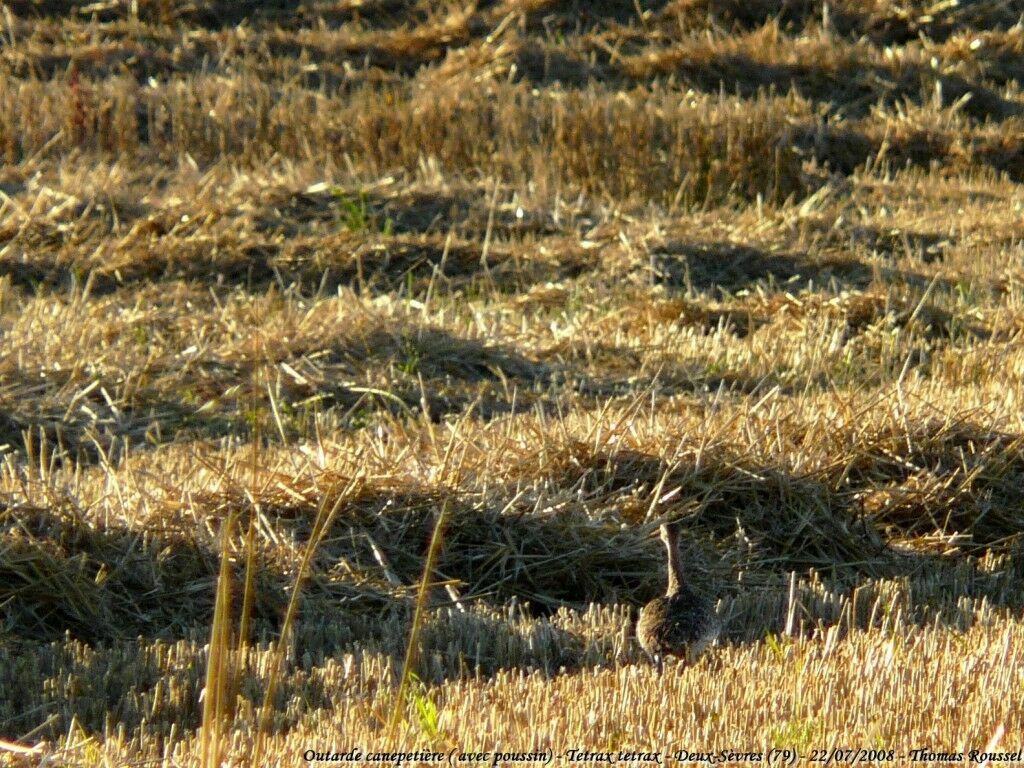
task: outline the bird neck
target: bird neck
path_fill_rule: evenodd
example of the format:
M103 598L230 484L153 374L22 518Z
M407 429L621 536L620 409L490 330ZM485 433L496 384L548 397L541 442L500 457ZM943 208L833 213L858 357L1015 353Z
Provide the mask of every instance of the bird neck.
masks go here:
M668 553L668 575L667 594L672 595L681 588L683 580L682 567L677 543L673 538L665 542Z

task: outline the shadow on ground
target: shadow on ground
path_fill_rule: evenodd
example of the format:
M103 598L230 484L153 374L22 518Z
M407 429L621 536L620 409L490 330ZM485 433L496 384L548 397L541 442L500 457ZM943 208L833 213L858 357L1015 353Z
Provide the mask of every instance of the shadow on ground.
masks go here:
M720 290L729 293L751 288L761 283L786 284L796 281L803 287L812 282L818 287L835 283L839 288L860 290L867 287L875 277L872 267L852 259L811 260L802 255L770 253L758 248L719 242L705 243L677 243L668 243L651 254L651 264L654 282L678 289L683 288L704 291Z
M282 429L289 439L302 439L315 431L317 419L331 417L343 428L358 429L386 413L400 418L425 414L434 421L471 408L485 418L527 409L552 396L558 372L505 346L427 326L369 323L346 335L324 339L315 348L296 348L283 362L299 373L281 377L276 417L264 387L252 384L263 369L277 370L274 363L247 357L224 359L215 352L188 359L189 376L182 377L182 357L174 355L147 363L148 386L132 390L130 401L118 397L124 386L116 372L109 377L89 377L66 370L28 371L13 368L0 376L0 445L25 456L27 442L41 447L60 464L89 464L104 460L116 465L128 440L136 450L161 444L226 437L250 438L258 421L263 435L278 435Z
M943 106L949 106L968 95L962 110L976 120L1003 120L1020 114L1021 106L1002 97L995 89L953 73L939 76L928 66L905 63L897 70L860 61L836 67L805 64L779 64L756 60L740 54L704 57L689 63L681 54L682 60L676 65L653 68L645 62L618 71L617 76L636 81L648 81L673 74L688 86L706 92L723 90L750 98L770 89L786 92L792 88L805 97L831 107L849 117L864 117L879 103L890 106L907 103L924 105L933 103L935 91L942 94Z
M781 575L814 571L839 580L914 576L942 563L955 563L990 550L1010 552L1019 547L1022 509L1016 491L1024 474L1022 439L967 425L913 424L915 452L904 461L897 461L891 446L901 435L878 434L839 481L828 472L802 477L722 451L706 450L699 464L683 461L672 469L656 457L631 451L601 452L579 443L547 451L541 478L531 466L515 469L485 496L452 503L436 576L457 585L459 600L501 604L514 597L543 613L595 604L642 603L662 589L663 557L642 499L662 480L687 511L689 541L700 561L694 577L701 585L726 584L726 593L739 594L746 588L730 583L734 571ZM69 631L89 642L138 634L170 638L206 624L210 614L218 555L197 543L197 533L175 528L141 532L89 523L67 503L44 508L12 503L3 506L3 604L8 629L34 638ZM359 584L376 585L365 596L364 607L376 609L390 602L388 584L407 596L420 577L431 531L445 500L438 495L370 487L351 498L318 553L314 569L323 576L310 583L311 604L359 605ZM317 507L280 493L263 505L268 525L304 541ZM261 566L258 616L272 624L281 609L288 580L267 555ZM248 503L239 495L195 496L197 512L223 519L231 510L244 513ZM521 487L530 478L545 485L544 495L534 498L501 489ZM929 541L942 541L949 556L929 555ZM992 603L1003 606L1011 596L1003 595ZM193 595L186 601L169 599L174 595ZM439 593L441 604L457 599Z
M374 675L384 685L403 658L414 596L438 510L448 502L449 514L415 672L428 683L514 668L547 673L641 661L631 630L634 608L664 589L664 558L653 521L644 521L650 491L664 477L664 487L682 489L659 511L688 519L684 552L692 585L720 599L727 641L756 643L768 633L811 633L833 625L844 632L892 622L964 629L987 612L1021 612L1024 570L1018 486L1024 477L1022 439L969 424L912 424L914 454L898 462L889 443L906 439L904 432L875 435L841 482L829 472L800 477L718 449L670 467L653 455L570 444L548 450L541 478L530 462L484 494L454 500L420 491L367 487L347 502L314 559L275 716L283 728L309 707L329 706L333 695L323 686L322 667L339 654L355 654L350 663L386 665ZM4 647L22 661L2 665L0 701L24 701L13 693L27 679L54 679L56 687L34 692L38 707L0 708L0 733L15 736L41 725L63 734L72 720L99 733L112 711L127 728L195 727L219 554L198 538L195 525L131 528L87 522L70 501L44 507L8 503L0 507L0 599ZM255 632L265 642L279 631L293 572L261 541L256 561ZM317 505L280 493L261 501L262 520L280 539L307 540ZM195 496L196 514L224 519L232 510L245 516L248 503L241 493ZM240 695L259 702L261 678L244 675ZM967 466L969 491L960 492L957 466ZM516 491L526 479L540 484L529 498ZM911 466L925 467L937 481L930 487ZM976 556L996 552L1003 560L985 565ZM237 563L232 574L239 596L244 575ZM942 538L944 553L927 547Z
M141 284L180 281L263 292L271 286L292 287L304 293L331 292L346 284L372 293L411 292L411 297L433 292L469 291L510 293L541 284L575 278L600 266L593 253L584 251L570 229L562 236L549 215L510 204L503 197L493 208L480 189L438 192L369 193L356 189L333 188L269 196L259 203L254 214L227 213L207 232L182 223L181 211L153 211L138 205L79 203L89 217L41 221L19 230L10 230L0 242L10 252L0 259L0 275L21 291L63 290L88 284L91 295L103 295ZM90 254L114 234L118 237L118 249L98 268ZM543 250L532 246L534 238L554 237Z

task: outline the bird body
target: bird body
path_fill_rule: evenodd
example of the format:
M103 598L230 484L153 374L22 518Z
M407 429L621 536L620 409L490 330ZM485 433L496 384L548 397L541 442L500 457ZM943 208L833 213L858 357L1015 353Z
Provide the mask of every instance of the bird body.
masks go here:
M691 662L709 645L716 640L720 630L720 622L710 601L694 591L683 583L681 565L678 550L678 529L676 525L661 525L660 535L668 550L668 587L665 595L650 601L641 610L636 631L637 637L642 648L653 659L660 669L665 656L675 656Z

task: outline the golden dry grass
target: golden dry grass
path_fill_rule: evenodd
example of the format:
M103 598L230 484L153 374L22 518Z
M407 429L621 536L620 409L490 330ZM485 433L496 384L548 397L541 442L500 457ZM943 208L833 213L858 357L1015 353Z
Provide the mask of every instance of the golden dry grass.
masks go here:
M849 748L946 751L1020 748L1024 573L1024 351L1022 9L1014 3L835 2L482 2L74 3L13 0L0 8L0 634L0 759L16 764L298 765L305 751L419 750L550 751L692 751ZM631 630L636 608L664 586L658 522L685 515L692 582L717 598L725 637L698 665L659 677L641 657Z

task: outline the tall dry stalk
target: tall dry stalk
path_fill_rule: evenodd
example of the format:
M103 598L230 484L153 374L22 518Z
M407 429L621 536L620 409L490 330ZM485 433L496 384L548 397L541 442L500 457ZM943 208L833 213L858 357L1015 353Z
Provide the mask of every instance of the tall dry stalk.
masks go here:
M236 520L232 513L224 523L221 533L221 555L220 566L216 587L216 595L207 660L202 720L200 732L201 765L205 768L219 768L222 764L225 732L228 722L229 694L233 688L231 684L231 595L230 542Z
M265 742L270 730L274 696L282 675L285 652L297 614L301 593L309 574L310 563L325 533L329 530L342 504L353 495L363 482L362 476L357 474L348 480L344 487L338 493L337 485L333 485L321 500L311 533L306 545L296 576L279 637L271 646L271 658L265 683L265 691L259 717L259 729L253 746L252 763L258 764L264 752ZM327 502L333 496L333 503L328 509Z
M433 570L441 547L450 502L445 500L433 528L416 599L415 607L397 693L391 712L387 730L389 741L393 743L396 730L407 705L408 692L419 650L419 633L425 614Z

